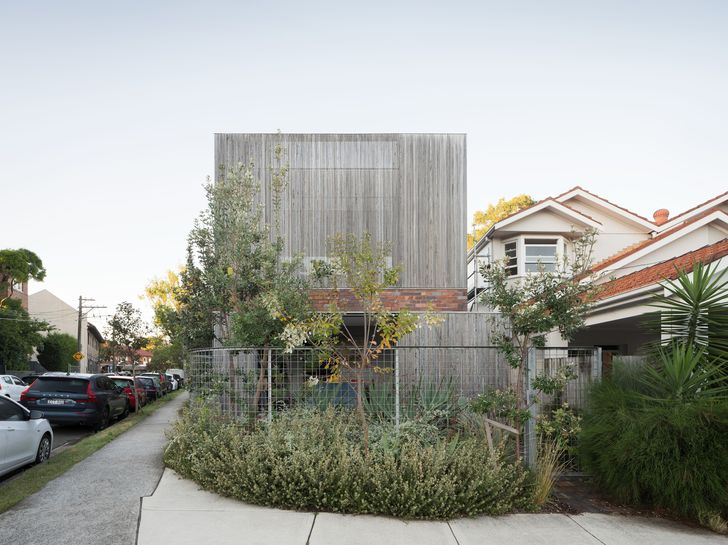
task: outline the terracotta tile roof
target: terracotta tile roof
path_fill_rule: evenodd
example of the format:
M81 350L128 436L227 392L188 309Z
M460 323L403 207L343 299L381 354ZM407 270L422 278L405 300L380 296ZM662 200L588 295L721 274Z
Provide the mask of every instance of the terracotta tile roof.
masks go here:
M696 263L710 263L728 255L728 238L721 241L684 254L611 281L603 285L596 298L603 299L631 291L667 280L674 280L681 271L692 271Z
M728 195L728 191L713 197L673 217L668 219L668 223L691 212L698 209L703 206L704 206L712 201Z
M557 199L573 191L578 190L588 194L621 210L631 215L646 221L651 224L654 224L654 221L648 219L643 216L632 211L622 206L616 204L603 197L588 190L578 185L577 185L553 198Z
M609 257L596 264L592 269L593 272L600 271L620 260L642 249L652 245L659 241L707 216L716 211L721 211L716 206L703 212L661 233L654 237L632 245Z

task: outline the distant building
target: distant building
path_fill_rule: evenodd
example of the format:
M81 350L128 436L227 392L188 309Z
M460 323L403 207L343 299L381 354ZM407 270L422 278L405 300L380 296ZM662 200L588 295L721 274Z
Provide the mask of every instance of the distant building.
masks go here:
M20 283L14 283L12 291L11 298L19 300L23 309L28 310L28 282L24 282ZM10 292L10 288L8 286L0 295L0 299L7 297Z
M49 291L45 289L28 296L28 311L32 317L50 323L59 332L68 334L77 339L78 329L78 309L68 304ZM98 329L83 316L81 324L81 351L84 357L79 363L81 372L96 371L99 360L100 345L105 341Z

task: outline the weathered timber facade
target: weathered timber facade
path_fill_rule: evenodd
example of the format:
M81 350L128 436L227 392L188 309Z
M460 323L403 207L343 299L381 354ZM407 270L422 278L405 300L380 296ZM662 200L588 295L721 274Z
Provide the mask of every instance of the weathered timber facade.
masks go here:
M289 182L282 196L280 222L286 255L303 255L307 267L314 260L327 258L327 240L337 233L371 234L374 240L391 242L392 263L402 265L399 286L385 297L393 308L428 307L442 311L466 310L466 137L462 134L215 134L215 169L236 167L239 163L254 164L254 174L261 182L261 192L267 221L272 222L271 168L276 166L274 147L280 144L289 167ZM316 293L314 301L326 300L322 293Z

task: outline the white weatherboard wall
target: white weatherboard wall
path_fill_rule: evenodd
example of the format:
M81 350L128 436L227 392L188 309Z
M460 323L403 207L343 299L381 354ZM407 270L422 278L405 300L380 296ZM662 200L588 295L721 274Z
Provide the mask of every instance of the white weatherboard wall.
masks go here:
M29 296L28 303L28 308L30 315L34 318L48 322L55 328L57 332L65 333L77 339L78 315L78 310L65 302L47 290L43 290ZM88 339L87 328L87 321L85 317L82 320L81 351L85 356L79 363L81 372L87 371L87 343Z

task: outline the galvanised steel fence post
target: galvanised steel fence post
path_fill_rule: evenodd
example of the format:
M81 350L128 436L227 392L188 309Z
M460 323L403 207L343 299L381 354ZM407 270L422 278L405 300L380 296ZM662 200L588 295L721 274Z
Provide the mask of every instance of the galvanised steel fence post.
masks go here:
M267 398L268 404L267 411L268 409L267 420L270 425L272 423L273 407L273 402L272 395L273 397L272 384L272 349L268 349L267 372L267 382L268 394Z
M395 426L397 431L399 430L400 422L400 377L399 354L399 349L395 348L394 374L395 376Z
M525 430L525 442L524 440L526 464L531 468L535 468L537 461L537 445L536 422L538 414L538 404L534 402L536 393L531 386L532 381L535 377L537 372L537 347L529 348L526 372L525 374L526 402L530 415L526 423Z
M593 352L592 371L592 381L597 381L601 380L602 376L602 368L603 356L601 347L596 347Z

